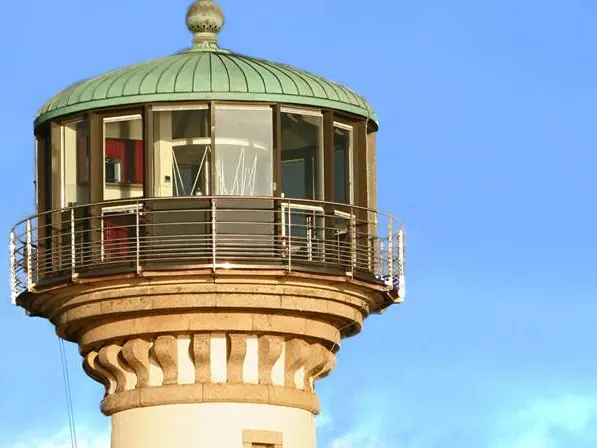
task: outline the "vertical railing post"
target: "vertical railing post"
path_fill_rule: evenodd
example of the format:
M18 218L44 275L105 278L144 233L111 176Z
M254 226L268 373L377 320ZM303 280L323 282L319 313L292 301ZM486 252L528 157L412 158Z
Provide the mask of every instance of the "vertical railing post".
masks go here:
M394 257L394 244L393 237L394 239L393 230L393 219L390 217L388 217L388 274L393 283L394 277L393 267Z
M378 277L383 280L385 266L384 265L385 245L383 239L380 238L378 239L379 243L379 247L378 266Z
M373 229L372 228L371 216L371 212L367 210L367 269L369 272L373 272L373 249L374 237L372 233Z
M71 262L71 280L74 280L76 276L76 243L75 220L75 213L74 206L71 206L70 213L70 230Z
M135 211L136 210L135 232L136 236L136 270L137 276L141 274L140 251L140 205L137 200Z
M379 239L380 241L378 230L378 214L376 210L374 220L374 230L373 228L374 240L372 245L373 257L373 271L378 275L379 258L380 250L378 247Z
M397 254L398 262L398 295L401 300L404 300L405 295L406 291L405 278L405 234L403 228L401 224L397 237L398 250Z
M32 238L31 219L27 219L26 224L26 242L27 254L26 258L27 274L27 290L30 292L33 288L32 265Z
M357 258L356 249L356 218L354 212L354 208L351 204L350 211L350 218L349 222L350 238L351 262L350 260L351 265L350 270L351 275L353 276L356 265Z
M217 212L216 204L216 200L212 198L211 202L212 228L212 269L215 273L216 269L217 259L216 261L217 253L216 239L217 235L217 225L216 210Z
M289 200L287 203L287 214L288 232L287 236L288 252L288 272L292 272L292 239L291 235L292 231L291 212L291 205Z
M313 219L314 217L311 210L309 214L305 214L306 216L306 222L305 220L307 226L306 230L307 240L307 257L308 261L312 261L313 257Z
M9 248L10 258L10 277L11 297L11 301L14 306L16 303L16 298L17 294L16 287L17 283L16 274L16 252L15 235L14 231L11 231L10 234Z

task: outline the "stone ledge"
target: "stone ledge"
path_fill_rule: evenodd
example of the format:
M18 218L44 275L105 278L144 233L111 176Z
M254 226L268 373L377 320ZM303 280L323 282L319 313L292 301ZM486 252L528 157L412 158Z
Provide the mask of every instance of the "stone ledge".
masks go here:
M350 318L355 311L365 317L383 305L385 290L379 285L330 276L293 273L281 275L266 271L232 271L214 276L202 271L192 271L185 275L180 272L145 273L141 276L102 276L88 281L62 284L58 287L41 289L38 293L21 298L18 303L32 313L54 320L71 308L90 303L116 299L137 299L129 301L122 300L123 310L112 304L105 304L95 312L130 312L132 307L141 310L160 308L160 297L167 308L194 308L199 302L201 307L231 307L297 309L325 314L330 313ZM256 297L240 303L229 296ZM343 307L335 308L336 303L353 308L352 312ZM155 297L151 304L145 299L146 294ZM181 297L172 303L172 295ZM196 294L202 298L197 301Z
M327 346L340 346L341 332L331 323L316 321L302 317L279 315L267 315L252 313L197 312L195 313L171 314L138 317L131 315L116 321L98 322L92 327L81 330L77 338L82 353L86 353L113 341L125 340L150 335L154 336L166 334L217 332L228 333L232 332L281 335L309 338L316 341L320 341Z
M131 390L120 392L107 396L102 400L101 409L104 414L109 416L116 413L135 408L175 404L217 403L251 403L275 405L303 409L317 415L319 411L319 403L316 395L312 392L278 386L249 384L220 384L207 383L203 384L175 385Z

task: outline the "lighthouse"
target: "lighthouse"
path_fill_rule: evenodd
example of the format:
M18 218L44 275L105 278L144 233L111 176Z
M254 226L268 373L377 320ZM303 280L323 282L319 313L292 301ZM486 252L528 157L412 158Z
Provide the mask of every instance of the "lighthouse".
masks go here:
M30 316L50 320L60 338L78 345L85 373L105 387L100 411L111 418L111 446L117 448L315 448L315 419L319 411L315 382L331 373L342 340L360 333L366 318L404 300L404 232L400 220L377 210L376 145L378 118L366 100L352 89L300 69L221 48L218 36L225 22L223 12L213 0L197 0L189 6L185 20L192 36L190 47L166 57L135 64L71 85L44 104L33 122L36 145L36 213L16 224L10 232L10 272L12 301Z

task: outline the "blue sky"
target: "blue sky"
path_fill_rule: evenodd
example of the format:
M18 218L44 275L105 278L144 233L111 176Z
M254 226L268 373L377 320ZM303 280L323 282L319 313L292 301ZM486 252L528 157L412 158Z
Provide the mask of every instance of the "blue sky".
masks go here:
M597 215L593 198L597 189L596 125L597 121L597 3L590 0L460 0L378 1L336 0L292 2L220 0L228 19L220 44L236 51L292 64L350 86L366 96L379 114L379 207L405 220L408 234L408 302L368 320L362 335L344 342L336 370L317 387L324 410L317 425L321 448L561 448L597 447L597 300ZM7 2L2 9L7 19L0 29L0 48L4 62L0 71L0 127L3 132L0 228L8 235L9 226L33 212L33 116L44 101L72 82L130 63L170 54L190 44L183 17L189 0L107 0L100 2L62 0L47 2ZM11 306L7 281L0 307L0 339L5 341L1 362L0 447L68 448L67 418L57 342L49 323L29 318ZM75 413L81 448L106 448L109 421L98 413L101 388L83 375L76 347L68 345L68 359L73 385ZM0 272L8 273L7 257L0 257Z

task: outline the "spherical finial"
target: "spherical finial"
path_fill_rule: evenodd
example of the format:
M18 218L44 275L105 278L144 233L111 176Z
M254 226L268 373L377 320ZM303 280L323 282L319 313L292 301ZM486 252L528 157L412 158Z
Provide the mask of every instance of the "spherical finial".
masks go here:
M194 34L194 48L217 48L217 36L224 24L224 16L219 6L212 0L196 0L188 9L186 20L188 29Z

